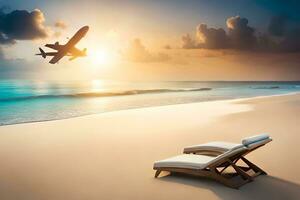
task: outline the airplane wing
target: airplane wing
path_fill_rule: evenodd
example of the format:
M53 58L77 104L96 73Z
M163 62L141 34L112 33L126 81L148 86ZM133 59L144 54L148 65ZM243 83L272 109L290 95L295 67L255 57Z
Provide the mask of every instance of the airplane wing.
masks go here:
M54 64L56 63L63 57L68 53L64 51L58 51L56 55L49 61L49 63Z
M83 27L78 31L76 33L67 43L65 46L71 48L75 46L86 34L89 28L88 26L85 26Z
M62 45L51 44L47 44L44 46L52 49L57 50L58 50L62 48Z
M81 53L81 50L77 49L79 48L74 47L72 48L70 48L68 52L69 53L72 55L77 55Z

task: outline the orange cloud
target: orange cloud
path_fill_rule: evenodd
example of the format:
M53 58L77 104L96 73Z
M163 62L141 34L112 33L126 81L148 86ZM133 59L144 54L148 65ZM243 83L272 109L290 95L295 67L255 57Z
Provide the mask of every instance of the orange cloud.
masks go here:
M123 53L123 57L127 60L134 62L164 62L170 59L170 58L167 54L161 53L155 53L157 54L148 51L144 45L142 43L140 39L136 38L130 44L129 48Z
M67 28L67 24L61 20L57 20L59 21L55 22L54 26L61 29L66 29Z

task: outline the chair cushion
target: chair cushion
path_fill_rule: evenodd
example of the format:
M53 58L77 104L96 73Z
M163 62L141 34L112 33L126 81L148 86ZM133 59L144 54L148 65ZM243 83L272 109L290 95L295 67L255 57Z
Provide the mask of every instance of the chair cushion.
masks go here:
M269 139L265 139L254 143L252 143L246 146L247 148L247 149L251 150L259 146L264 145L272 141L272 139L271 138L267 138Z
M202 155L187 154L183 154L177 156L165 159L166 160L156 161L154 164L154 168L160 168L164 167L169 168L176 168L195 169L202 169L206 167L207 165L207 163L211 162L211 161L216 158L214 157Z
M170 168L175 168L196 169L204 169L209 166L213 164L221 161L227 157L230 157L243 151L247 150L247 148L242 145L240 146L242 147L231 150L230 150L216 157L212 156L203 155L195 154L184 154L169 158L165 159L166 160L156 161L154 164L154 168L163 168L161 167Z
M216 141L215 142L211 142L203 144L196 145L190 146L184 148L184 152L188 152L205 151L211 151L218 152L222 153L227 151L231 149L235 149L240 147L243 145L241 144L232 143L228 142Z
M242 144L246 146L251 145L249 144L255 143L260 141L269 139L270 138L269 135L265 134L259 134L261 135L257 135L245 138L242 140Z

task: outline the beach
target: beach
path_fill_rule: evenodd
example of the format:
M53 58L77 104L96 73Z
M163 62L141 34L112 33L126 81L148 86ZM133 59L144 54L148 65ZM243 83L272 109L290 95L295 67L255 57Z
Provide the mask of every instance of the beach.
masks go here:
M162 199L174 200L181 199L238 199L300 199L300 175L298 171L300 167L299 154L300 137L299 132L300 94L259 98L252 98L241 100L227 100L173 105L143 108L123 110L59 120L0 126L0 199L7 200L41 200L114 199L130 200L137 199L149 200ZM273 138L272 142L248 155L249 159L268 172L269 176L261 176L237 190L229 188L210 180L185 176L170 176L166 173L162 173L160 177L155 180L153 166L154 161L180 154L185 146L219 140L239 143L243 137L254 135L260 133L267 133Z

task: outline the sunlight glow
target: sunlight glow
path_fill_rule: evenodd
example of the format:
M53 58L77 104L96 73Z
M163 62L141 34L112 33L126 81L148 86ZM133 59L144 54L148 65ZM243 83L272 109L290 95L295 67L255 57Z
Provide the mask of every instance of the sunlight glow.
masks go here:
M89 55L88 55L92 64L99 66L100 65L108 64L110 63L112 58L111 57L111 56L107 50L102 49L99 49L95 50L91 50L93 51L89 52Z
M98 92L103 91L103 81L101 80L95 79L97 80L92 80L91 85L93 93L94 92Z

